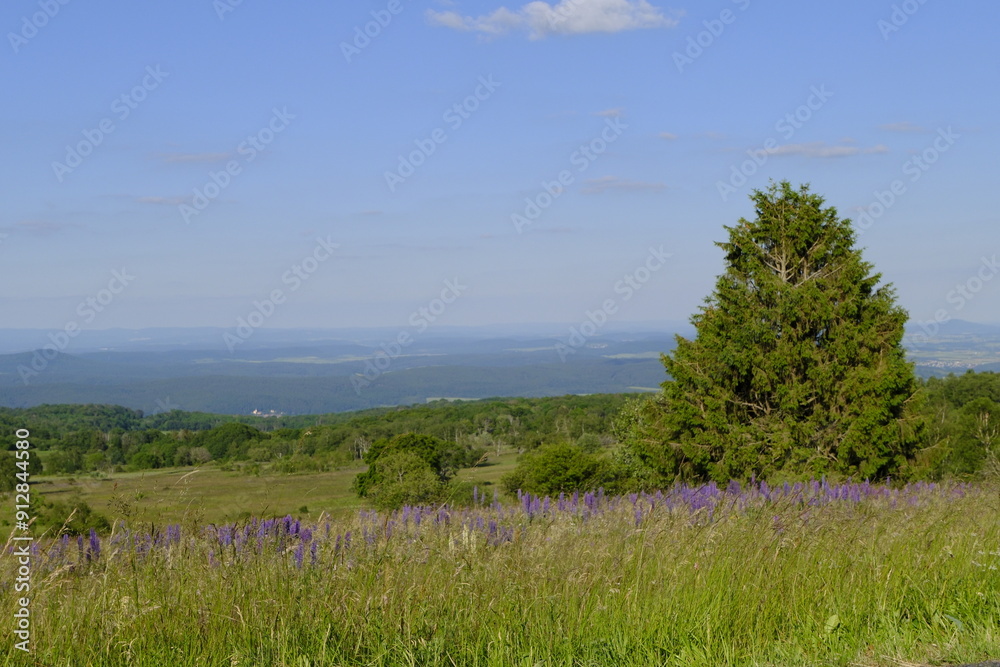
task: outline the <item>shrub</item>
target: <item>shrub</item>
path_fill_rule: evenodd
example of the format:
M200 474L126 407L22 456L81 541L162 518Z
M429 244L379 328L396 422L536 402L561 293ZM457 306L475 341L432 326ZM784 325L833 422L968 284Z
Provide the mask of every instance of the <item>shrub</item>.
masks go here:
M540 495L552 495L562 492L594 489L604 484L609 478L609 467L601 457L586 453L579 445L563 444L545 445L522 456L516 469L501 479L501 485L507 493L515 493L519 490Z
M368 495L378 509L392 509L407 505L417 505L430 504L439 501L446 486L428 463L415 453L406 451L395 451L380 457L378 462L380 474L377 481L368 489Z
M413 454L426 463L441 483L446 483L459 468L472 466L478 461L484 451L431 436L413 433L406 433L387 439L380 439L373 444L364 455L364 460L369 466L368 470L355 477L354 489L362 497L367 496L372 488L382 481L382 459L391 454L405 452Z

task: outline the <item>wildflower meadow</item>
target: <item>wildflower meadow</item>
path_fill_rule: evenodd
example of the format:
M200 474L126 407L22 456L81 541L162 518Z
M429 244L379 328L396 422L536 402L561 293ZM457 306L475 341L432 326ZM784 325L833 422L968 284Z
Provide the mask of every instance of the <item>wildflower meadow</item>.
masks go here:
M677 486L667 491L610 497L598 492L542 498L524 493L515 505L478 494L473 507L405 507L387 514L364 510L348 518L302 522L291 517L255 519L223 525L115 525L111 534L39 539L32 544L32 656L18 655L8 638L4 664L79 665L685 665L860 665L955 664L985 659L1000 646L1000 497L995 488L962 484L914 484L897 488L881 484L812 482L790 485ZM13 614L14 564L7 558L3 577L5 617Z

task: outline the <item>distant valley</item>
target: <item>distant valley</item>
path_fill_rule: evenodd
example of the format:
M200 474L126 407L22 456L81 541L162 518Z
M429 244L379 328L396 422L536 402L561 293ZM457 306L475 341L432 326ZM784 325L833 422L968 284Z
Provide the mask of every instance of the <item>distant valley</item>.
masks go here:
M690 336L690 326L676 324L657 330L585 331L556 326L515 329L449 329L398 344L396 330L261 330L230 352L219 328L86 331L70 344L61 347L50 332L35 330L0 330L0 393L0 406L28 407L46 403L113 403L151 413L174 409L230 414L270 413L297 414L337 412L383 406L416 404L436 399L472 399L503 396L537 397L578 394L656 391L666 376L658 355L674 348L674 330ZM905 343L920 376L944 375L972 368L978 371L1000 371L1000 327L951 320L930 338L918 328L909 330Z

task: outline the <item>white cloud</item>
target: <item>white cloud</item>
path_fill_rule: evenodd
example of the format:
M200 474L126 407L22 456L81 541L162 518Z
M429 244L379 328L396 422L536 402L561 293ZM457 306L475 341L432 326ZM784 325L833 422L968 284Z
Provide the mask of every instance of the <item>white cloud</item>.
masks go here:
M818 158L831 158L844 157L862 154L885 153L889 151L887 146L880 144L867 148L850 145L829 145L824 142L811 142L809 143L786 144L767 151L773 155L794 155Z
M600 194L611 191L626 192L661 192L668 187L662 183L654 183L638 181L631 181L612 176L604 176L596 179L589 179L585 181L584 186L580 192L584 194Z
M462 15L456 12L427 10L426 17L431 24L459 30L477 32L492 36L499 35L518 30L526 31L530 39L540 39L553 34L582 34L599 32L614 33L630 30L674 27L677 23L676 19L665 16L662 10L649 4L648 0L561 0L554 4L536 0L528 3L513 11L503 6L491 13L475 17Z
M660 132L658 136L662 139L667 140L674 140L678 138L678 135L668 132Z

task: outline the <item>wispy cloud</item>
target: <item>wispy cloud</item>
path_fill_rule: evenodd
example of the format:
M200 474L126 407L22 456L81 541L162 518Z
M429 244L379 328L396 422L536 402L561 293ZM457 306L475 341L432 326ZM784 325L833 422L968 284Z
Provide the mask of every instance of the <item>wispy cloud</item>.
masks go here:
M141 197L137 197L133 200L138 203L145 204L175 206L188 202L189 198L181 197L168 197L145 196Z
M25 220L6 226L0 227L0 232L3 232L5 238L7 232L12 233L24 233L42 236L49 236L67 231L81 228L83 226L77 223L57 222L45 220Z
M605 176L595 179L589 179L584 182L584 186L580 192L584 194L600 194L608 192L660 192L668 188L666 184L627 180L612 176Z
M156 155L156 159L168 164L185 163L220 163L231 159L235 156L231 152L211 153L207 152L205 153L161 153Z
M791 155L815 158L835 158L866 154L885 153L889 151L887 146L880 144L867 148L851 145L831 145L824 142L811 142L807 143L787 144L779 146L768 152L773 155Z
M476 32L489 36L497 36L516 31L526 31L530 39L541 39L549 35L585 34L598 32L615 33L629 30L674 27L677 23L676 19L665 16L661 9L653 6L646 0L561 0L554 4L536 0L513 11L503 6L489 14L473 17L460 14L456 12L427 10L426 17L431 24L464 31Z
M678 135L673 133L667 132L660 132L658 137L665 140L674 140L678 138Z
M624 112L624 108L620 107L616 107L600 111L593 114L600 117L609 117L614 118L621 117Z
M927 132L928 130L921 126L912 123L908 121L901 121L903 122L898 122L880 125L879 128L881 130L894 132L917 133Z

